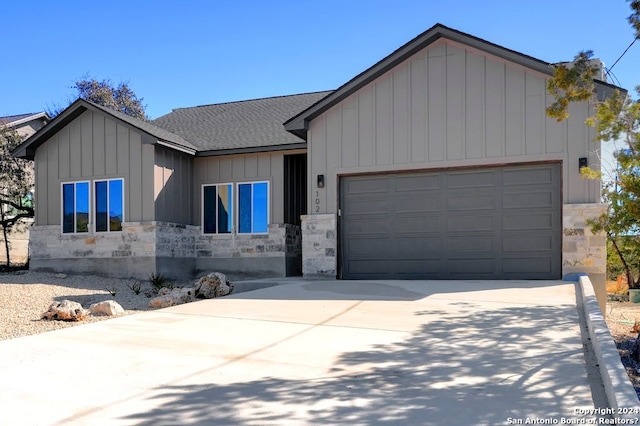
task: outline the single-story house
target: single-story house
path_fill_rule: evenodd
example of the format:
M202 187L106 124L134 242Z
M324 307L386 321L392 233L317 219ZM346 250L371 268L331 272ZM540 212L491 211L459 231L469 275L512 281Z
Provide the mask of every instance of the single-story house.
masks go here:
M570 105L570 119L560 123L545 117L545 107L553 101L545 87L553 69L548 63L438 24L333 91L287 96L178 109L148 123L79 99L16 150L14 155L36 161L36 221L31 234L31 265L33 269L147 277L152 272L178 277L218 270L235 277L283 276L302 273L349 279L402 278L455 279L559 279L572 272L587 272L598 285L599 297L604 293L605 236L591 234L584 219L601 213L600 182L581 178L580 166L599 168L598 145L585 121L590 112L588 103ZM611 92L615 87L603 81L595 81L599 96Z

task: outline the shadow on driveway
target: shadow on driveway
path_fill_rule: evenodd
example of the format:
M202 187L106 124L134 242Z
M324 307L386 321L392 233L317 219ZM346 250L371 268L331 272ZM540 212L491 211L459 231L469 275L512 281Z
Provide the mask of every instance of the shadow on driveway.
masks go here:
M586 378L583 350L579 336L576 307L570 304L529 304L525 302L515 306L448 300L441 303L424 303L409 313L420 318L421 324L418 329L391 343L376 344L366 350L340 353L326 374L302 380L277 377L269 377L222 384L215 384L216 371L231 363L202 370L152 391L154 409L125 416L123 420L145 425L196 424L234 425L250 424L431 425L452 424L496 425L509 424L507 419L546 418L581 418L573 410L580 407L593 407ZM208 378L209 384L179 384L195 375ZM382 283L371 299L390 297ZM417 294L395 292L404 300L425 298ZM261 298L259 294L246 293L234 296L238 298ZM350 291L342 284L341 294L348 299ZM304 349L313 351L313 348L301 348L300 363L304 364ZM484 284L479 287L497 287L492 284Z

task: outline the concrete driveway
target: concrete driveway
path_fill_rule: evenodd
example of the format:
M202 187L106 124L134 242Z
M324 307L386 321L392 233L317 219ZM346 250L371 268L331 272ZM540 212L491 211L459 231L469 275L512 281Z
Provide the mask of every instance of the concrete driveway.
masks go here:
M493 425L512 424L529 419L586 419L575 410L594 408L591 386L602 386L587 375L574 283L551 281L307 281L287 280L282 285L27 337L0 342L0 423L10 425L225 425L245 424L276 425Z

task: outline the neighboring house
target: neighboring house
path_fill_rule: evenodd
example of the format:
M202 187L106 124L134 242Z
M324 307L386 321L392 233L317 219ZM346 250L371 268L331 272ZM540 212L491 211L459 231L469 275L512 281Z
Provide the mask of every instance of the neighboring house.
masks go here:
M0 127L4 126L11 129L15 130L19 136L25 139L32 135L48 123L51 119L48 114L44 112L32 113L0 117ZM10 258L12 264L26 264L28 256L29 229L18 225L10 234L9 243ZM0 233L0 263L4 262L6 258L6 253L4 241L4 237ZM28 220L24 222L30 225L31 221Z
M571 117L561 124L545 117L545 107L553 101L544 88L552 72L550 64L437 24L333 92L314 93L180 109L149 123L79 100L13 152L19 157L36 159L36 224L32 233L32 268L146 277L151 271L186 276L218 269L233 276L282 276L302 272L307 275L362 279L389 278L479 279L559 279L571 272L588 272L596 283L600 300L604 291L605 237L591 235L583 220L601 213L600 182L581 179L578 167L585 163L597 169L599 162L593 130L583 124L590 111L587 103L570 106ZM596 80L599 96L611 92L615 87Z
M5 126L13 129L23 138L28 138L47 124L51 119L46 112L41 112L39 113L32 113L16 115L12 116L0 117L0 126Z

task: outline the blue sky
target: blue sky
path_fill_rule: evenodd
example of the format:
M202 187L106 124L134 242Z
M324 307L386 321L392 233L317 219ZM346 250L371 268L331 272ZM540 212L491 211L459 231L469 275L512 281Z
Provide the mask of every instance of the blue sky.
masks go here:
M626 19L630 11L625 0L539 0L533 1L451 0L447 2L427 0L363 1L338 0L226 1L185 0L167 1L54 1L33 0L3 3L1 35L6 54L0 72L0 116L40 111L67 104L73 96L72 83L82 76L128 82L138 96L143 97L149 117L156 118L175 108L263 97L335 89L437 22L548 62L570 60L579 50L590 49L610 67L634 38ZM639 41L612 70L621 86L631 89L640 83L640 45Z

